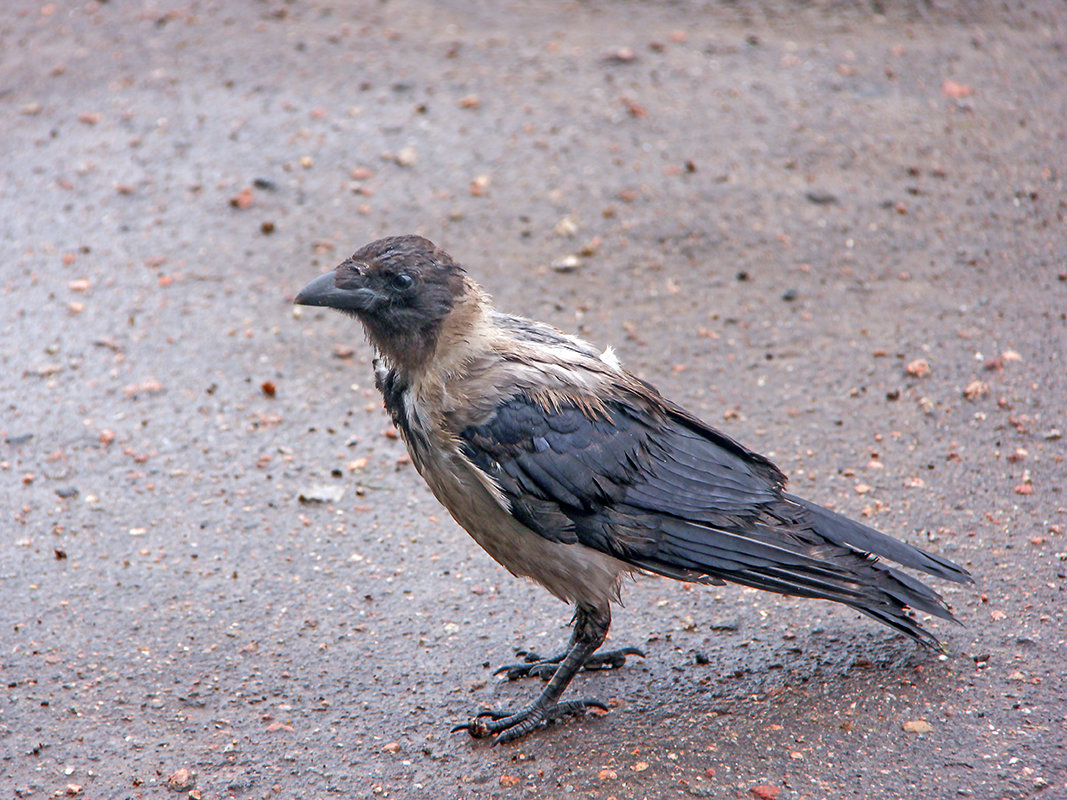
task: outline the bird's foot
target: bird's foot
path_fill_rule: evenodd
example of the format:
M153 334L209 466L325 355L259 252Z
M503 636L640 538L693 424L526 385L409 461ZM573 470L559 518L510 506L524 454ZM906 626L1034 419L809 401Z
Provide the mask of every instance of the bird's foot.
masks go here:
M520 663L503 665L494 671L493 675L506 674L508 681L526 677L539 677L546 681L552 676L566 655L566 651L547 657L543 657L532 651L519 650L516 654L524 660ZM644 658L646 653L635 647L629 646L614 650L594 653L583 662L582 670L595 670L616 669L624 665L628 655L635 655Z
M479 739L493 737L492 744L500 744L520 738L541 725L545 725L559 720L568 715L579 716L583 715L591 708L608 711L607 705L591 697L562 702L544 703L540 699L515 712L504 710L488 710L481 712L468 722L454 727L451 732L465 730L474 738Z

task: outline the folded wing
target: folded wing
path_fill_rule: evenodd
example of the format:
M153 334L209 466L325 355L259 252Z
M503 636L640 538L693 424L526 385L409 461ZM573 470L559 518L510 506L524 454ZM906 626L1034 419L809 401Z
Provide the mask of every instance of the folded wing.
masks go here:
M938 642L904 611L907 606L953 620L940 595L913 577L878 562L877 555L952 581L970 582L967 571L948 560L912 546L783 491L784 477L772 463L650 392L622 391L597 414L563 402L549 409L523 394L502 403L487 421L459 432L463 453L499 486L515 515L527 528L552 541L587 545L642 569L680 579L712 583L728 581L785 594L828 599L844 603L930 646Z

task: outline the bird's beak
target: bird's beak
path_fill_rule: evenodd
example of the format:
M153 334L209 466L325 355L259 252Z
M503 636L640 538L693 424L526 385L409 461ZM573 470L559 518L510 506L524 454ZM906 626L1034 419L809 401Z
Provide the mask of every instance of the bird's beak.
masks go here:
M294 303L300 305L332 307L343 293L336 285L336 273L332 271L317 277L303 288L295 298Z
M360 285L361 281L350 272L342 276L336 270L317 277L301 290L294 300L295 304L310 306L329 307L344 311L359 313L369 313L374 311L384 303L386 299L370 288Z

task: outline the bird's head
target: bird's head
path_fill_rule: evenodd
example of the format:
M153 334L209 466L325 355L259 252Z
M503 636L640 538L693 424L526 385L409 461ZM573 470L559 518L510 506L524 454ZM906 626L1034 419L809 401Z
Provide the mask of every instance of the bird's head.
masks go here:
M408 369L416 368L433 355L442 324L468 287L463 269L444 251L425 238L413 235L387 237L366 245L344 261L331 272L319 276L301 290L294 300L296 304L334 308L358 318L362 323L373 345L393 364Z

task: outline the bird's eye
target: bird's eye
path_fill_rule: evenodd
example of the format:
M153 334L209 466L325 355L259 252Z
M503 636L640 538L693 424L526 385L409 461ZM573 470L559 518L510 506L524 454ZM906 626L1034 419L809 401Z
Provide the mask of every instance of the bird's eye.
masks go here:
M412 277L405 273L398 273L392 277L391 282L394 288L401 290L405 290L411 287L414 281Z

